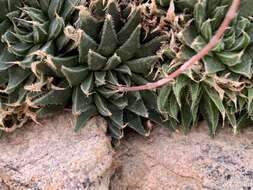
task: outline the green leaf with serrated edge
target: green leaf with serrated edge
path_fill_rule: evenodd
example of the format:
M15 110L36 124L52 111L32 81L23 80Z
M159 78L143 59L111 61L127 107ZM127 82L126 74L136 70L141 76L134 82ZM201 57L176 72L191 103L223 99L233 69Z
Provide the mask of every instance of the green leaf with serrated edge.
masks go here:
M36 64L34 69L35 69L37 75L40 76L45 76L45 72L48 76L56 76L55 74L49 65L42 61L35 62Z
M147 79L140 75L133 73L132 72L131 79L132 81L138 85L143 85L148 83L149 81Z
M207 97L209 96L203 96L203 102L202 100L203 106L201 106L202 112L202 114L204 118L207 122L209 127L210 133L211 135L215 136L217 130L219 119L219 111L215 105L210 98Z
M89 72L88 68L86 67L78 66L80 67L68 67L62 66L61 70L63 74L66 78L70 86L74 86L79 84L83 82L86 77L88 76Z
M140 95L140 91L131 91L129 92L128 93L128 99L131 98L132 100L132 102L140 100L142 100L141 93Z
M82 7L79 12L79 19L80 29L81 29L89 36L94 40L97 38L97 34L99 33L100 23L96 18L92 16L90 12L86 7Z
M226 111L222 101L219 96L219 95L215 90L210 88L206 86L204 87L205 91L210 99L214 104L220 112L224 121L225 118L225 115Z
M182 46L181 51L177 53L179 54L176 56L180 57L178 58L182 60L187 60L191 58L191 57L195 55L195 51L190 48L187 46Z
M192 82L189 86L190 93L191 97L191 107L192 119L193 125L195 125L197 121L197 116L200 102L202 94L202 89L200 85L199 84L199 83Z
M244 53L244 50L240 51L242 52L234 52L224 51L219 53L217 52L216 54L220 61L224 64L230 67L235 65L241 63L241 59Z
M130 76L132 75L131 69L126 65L122 65L114 69L116 71L121 73L126 74Z
M244 17L253 16L252 10L253 8L253 1L251 0L242 0L240 5L239 14L239 15Z
M93 7L94 5L93 14L96 15L98 17L104 17L105 15L105 11L107 3L106 5L105 1L101 0L97 0L93 2L92 3Z
M162 87L159 91L159 93L157 101L159 111L163 113L165 113L168 111L165 108L165 106L167 102L168 100L169 102L169 97L172 89L171 86L166 86Z
M192 121L193 119L191 114L189 114L191 111L190 106L185 102L183 102L183 106L181 108L181 121L182 129L185 134L188 133L192 125Z
M195 5L194 12L194 18L195 24L197 29L200 30L201 27L206 18L206 11L205 7L206 9L205 5L206 6L204 1L200 1Z
M225 50L225 44L223 40L219 40L218 42L212 50L212 52L221 52Z
M30 7L38 8L36 9L40 8L40 2L37 0L36 1L32 0L26 0L27 5L32 6Z
M114 69L119 65L121 64L121 60L119 56L118 57L116 53L114 54L112 54L114 55L110 57L107 62L104 68L102 69L105 70L109 70Z
M228 49L232 48L235 43L236 39L236 35L234 31L231 35L223 39L223 40L225 44L226 49Z
M2 9L2 11L0 13L0 19L1 21L5 19L6 18L6 14L9 12L8 7L7 1L0 1L0 5Z
M8 84L6 88L5 90L4 88L4 92L8 93L8 94L14 91L15 89L16 88L29 76L30 72L31 71L25 70L17 66L12 66L14 67L9 68L8 72L9 76L9 79Z
M163 119L160 113L153 110L149 110L149 120L150 120L155 123L159 126L162 127L166 127L166 128L168 127L170 123L169 122L164 120L164 117Z
M107 71L107 73L106 80L107 80L109 84L118 85L119 85L119 84L116 72L111 71Z
M247 48L250 43L250 37L246 32L242 31L242 35L238 38L236 39L235 44L234 42L232 49L231 47L230 51L239 51L243 49Z
M47 13L50 3L51 0L39 0L40 6L42 10L46 13Z
M106 14L111 16L115 27L116 32L117 31L119 30L122 23L120 22L122 22L121 19L121 14L118 4L116 0L110 0L112 1L108 1L107 7L106 10Z
M81 84L81 89L86 96L89 96L92 92L94 85L94 81L93 74L90 74L86 77L88 78L85 78Z
M75 87L73 91L72 98L72 113L75 115L79 115L83 112L86 111L87 108L90 104L91 106L92 101L92 97L90 96L86 96L82 91L80 87Z
M53 63L55 67L53 70L54 70L54 72L58 75L56 76L62 77L63 75L61 70L62 66L68 67L67 68L76 66L78 63L78 56L61 57L57 57L51 56L50 58Z
M51 0L48 8L48 15L50 19L53 19L56 15L57 14L59 15L64 2L65 1L59 0Z
M124 73L117 73L118 78L121 83L122 84L127 86L131 86L132 83L131 78L129 75L125 75Z
M173 92L175 95L175 97L179 106L181 107L181 93L184 87L188 84L189 80L188 77L187 77L183 75L182 75L178 77L175 82L172 86Z
M85 0L68 0L66 1L65 1L60 14L64 19L67 23L71 18L71 17L76 9L76 7L85 3Z
M253 60L253 45L251 45L247 48L246 52L248 53L252 60Z
M149 110L151 109L156 111L158 112L157 100L157 96L156 92L145 90L146 91L142 91L140 92L143 102L144 100L144 103Z
M226 5L222 6L217 6L213 12L213 14L212 18L214 18L214 21L212 22L213 30L216 30L220 25L223 20L226 13L226 11L228 7L229 6Z
M125 63L130 69L132 71L136 73L146 74L149 73L153 66L158 62L159 58L159 56L158 56L154 55L156 56L152 56L136 59L125 62Z
M128 19L126 23L122 29L118 32L118 37L120 44L126 43L131 37L136 29L137 26L139 25L141 17L141 12L140 7L137 7L136 9L135 7Z
M30 18L31 20L35 22L42 23L47 21L47 18L43 12L43 11L40 10L36 8L32 7L26 7L28 6L21 8L22 12L26 13Z
M137 100L133 97L131 96L129 97L128 98L128 106L125 108L127 109L138 115L148 118L149 114L148 115L148 111L142 99L140 99L136 101Z
M51 22L49 27L48 36L48 40L51 40L57 38L63 30L65 26L64 19L61 17L57 15Z
M108 130L111 136L116 139L122 139L124 135L123 133L123 129L120 129L122 128L113 122L109 121L108 122Z
M210 74L220 72L218 71L222 71L226 69L224 65L214 56L205 56L203 59L205 69L206 73Z
M119 110L116 106L112 105L111 104L109 108L112 114L110 117L110 118L113 122L114 123L118 126L122 128L123 130L124 126L123 115L123 110Z
M21 57L25 56L32 47L32 44L22 43L18 43L16 44L8 47L9 52L10 52L17 56Z
M89 119L90 119L94 116L97 115L97 110L95 106L94 105L91 105L87 106L85 111L80 114L82 115L77 116L75 120L75 131L77 131L81 128L85 126Z
M197 0L178 0L174 2L176 3L175 4L178 9L182 11L186 9L186 8L192 11L193 11L194 7L194 5L199 1Z
M237 73L244 76L248 78L251 78L252 77L252 73L251 68L253 61L252 63L252 59L249 54L247 50L243 55L241 59L241 63L238 64L234 66L230 67L229 66L229 70L234 71L232 72Z
M8 83L9 75L8 77L8 72L4 71L0 71L0 86L3 86Z
M83 32L80 40L79 49L78 47L79 51L79 62L82 63L87 63L88 57L88 53L92 50L96 50L98 46L96 42L89 36L84 32Z
M151 56L155 54L156 54L156 53L160 48L161 47L163 42L167 41L169 37L166 35L161 35L163 36L159 36L155 38L141 46L139 50L137 51L136 56L137 57L139 58Z
M119 110L123 110L128 105L128 101L127 97L123 96L124 97L116 98L118 99L109 100L112 104L116 106Z
M197 31L196 30L193 26L188 26L190 27L186 27L182 32L182 38L184 42L187 46L191 47L191 45L194 40L198 35Z
M7 19L3 21L0 23L0 35L2 36L6 31L7 30L11 27L11 22Z
M114 27L112 19L113 18L109 15L107 15L105 19L102 31L102 35L100 43L97 51L100 53L105 56L109 56L113 54L117 47L117 35L115 30Z
M36 113L36 117L39 119L41 119L51 114L53 114L57 112L62 111L64 107L63 105L49 105L44 107L43 107L37 110Z
M47 22L41 25L33 25L33 36L35 44L39 44L43 42L46 42L48 37L48 33L47 33L49 25L49 23Z
M69 47L67 46L70 41L70 38L69 38L62 32L58 37L55 42L56 46L58 50L61 50L66 47ZM66 49L66 53L68 53L68 51L70 50ZM71 47L71 45L69 49L73 48Z
M23 34L13 33L13 34L16 38L25 43L33 43L34 41L34 37L32 32L27 34L21 35Z
M10 53L6 50L4 50L0 56L0 71L5 71L14 65L12 62L18 59L17 58L15 55L14 55Z
M122 61L126 61L132 59L136 52L140 47L140 37L141 27L142 26L138 25L124 44L117 49L116 54L120 57Z
M247 113L244 112L240 114L239 118L237 124L238 122L238 129L245 127L252 126L253 122L253 121L249 116Z
M102 71L96 71L94 75L95 77L95 82L96 86L101 86L106 84L106 72Z
M170 117L175 118L173 119L178 120L178 116L180 109L179 105L178 104L174 94L170 94L170 95L165 105L165 109Z
M27 94L27 92L24 88L23 86L31 85L35 80L35 76L34 75L30 75L28 78L21 83L23 85L19 85L14 91L7 95L10 97L12 96L15 98L9 98L12 99L9 103L13 104L20 105L24 102Z
M52 105L65 105L71 96L72 94L72 89L68 87L67 87L63 90L52 90L40 97L34 100L33 103L35 105L45 106Z
M55 51L55 47L53 41L50 41L48 42L43 46L42 47L40 50L45 53L47 54L54 55Z
M236 130L238 130L237 121L235 114L236 113L231 113L227 111L226 114L229 124L233 127L234 134L235 134L239 131Z
M100 96L101 95L95 94L94 97L94 101L98 110L99 113L103 116L107 117L112 116L112 114L108 107L108 104L105 99Z
M247 104L247 97L244 97L238 96L238 110L240 111L244 110L244 109Z
M105 67L107 60L107 58L91 50L89 50L88 57L88 63L89 69L95 71L103 69Z
M149 133L144 127L141 120L141 117L140 117L133 113L129 111L126 111L125 115L124 113L124 121L130 128L134 130L138 133L144 136L148 136L149 134Z
M204 21L200 29L200 31L202 35L205 39L207 42L211 40L213 34L212 33L212 24L211 24L213 20L209 19L205 20L207 21Z
M192 42L190 47L196 51L198 52L202 50L206 45L207 43L202 36L200 36L200 35L196 37Z
M104 86L98 88L95 90L101 94L101 95L107 99L108 99L116 93L117 93L117 91L110 89L109 89Z

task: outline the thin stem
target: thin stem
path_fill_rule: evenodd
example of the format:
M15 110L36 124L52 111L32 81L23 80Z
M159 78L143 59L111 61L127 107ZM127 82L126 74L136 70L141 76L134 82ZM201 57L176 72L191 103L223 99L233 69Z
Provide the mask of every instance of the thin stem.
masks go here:
M155 89L162 86L166 84L181 74L186 70L190 68L194 63L199 61L213 49L216 45L217 44L231 22L235 16L238 9L240 5L240 0L233 0L232 4L229 9L227 13L225 18L214 36L212 38L208 44L198 53L186 62L178 69L164 78L156 82L150 83L144 84L146 85L128 87L120 86L116 87L118 91L124 92L131 91L150 90Z

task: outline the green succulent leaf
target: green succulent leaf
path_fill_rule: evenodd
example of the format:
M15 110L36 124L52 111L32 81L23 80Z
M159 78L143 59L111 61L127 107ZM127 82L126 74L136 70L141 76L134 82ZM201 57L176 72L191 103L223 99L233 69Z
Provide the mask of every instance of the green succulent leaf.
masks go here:
M65 76L68 81L70 86L74 86L79 84L87 77L89 73L88 71L88 67L80 67L82 66L76 67L70 67L72 68L68 67L62 66L61 70L64 76Z
M72 113L75 115L79 115L84 112L87 111L87 107L89 107L92 103L92 97L90 96L87 97L82 91L80 87L75 87L72 95L72 103L73 101L72 109Z
M90 105L86 107L85 111L81 113L81 114L77 116L75 122L74 127L75 125L75 129L77 132L80 128L84 127L89 120L91 118L96 115L97 115L97 111L95 106L94 105Z

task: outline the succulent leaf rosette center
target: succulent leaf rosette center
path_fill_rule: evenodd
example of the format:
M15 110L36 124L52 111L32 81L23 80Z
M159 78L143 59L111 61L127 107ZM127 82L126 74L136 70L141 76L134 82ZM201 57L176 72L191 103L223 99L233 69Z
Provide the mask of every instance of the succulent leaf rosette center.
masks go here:
M157 96L155 92L135 92L123 93L113 89L112 87L122 85L127 86L145 84L152 81L155 76L154 72L159 63L161 57L157 53L163 43L167 40L167 36L163 35L151 37L145 37L144 31L141 25L141 7L129 7L131 6L120 7L116 0L105 1L92 1L89 7L81 6L76 7L79 12L77 21L72 25L66 25L64 32L66 38L70 39L70 43L72 48L72 52L76 53L76 57L71 56L67 53L62 56L50 56L50 69L60 77L63 82L69 85L62 91L51 91L40 96L34 99L34 104L39 105L43 109L56 103L51 100L58 96L70 96L68 89L72 89L72 113L77 116L76 125L77 130L91 117L98 114L104 117L108 121L110 134L118 140L123 136L123 130L127 125L142 135L148 135L149 131L144 128L144 118L163 123L157 111L156 100ZM58 101L58 106L62 103Z

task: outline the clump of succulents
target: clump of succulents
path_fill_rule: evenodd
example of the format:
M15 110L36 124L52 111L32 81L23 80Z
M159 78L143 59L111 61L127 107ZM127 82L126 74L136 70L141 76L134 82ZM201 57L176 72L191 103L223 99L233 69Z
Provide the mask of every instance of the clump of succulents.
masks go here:
M3 9L0 16L0 35L1 39L0 48L0 109L1 116L0 121L0 129L6 131L12 131L17 128L20 127L30 118L36 121L36 116L34 112L36 107L32 105L28 95L35 91L38 91L42 88L46 88L51 89L55 87L52 78L49 78L50 72L46 65L48 64L42 55L49 53L63 53L68 50L62 50L62 44L66 43L63 33L64 28L72 19L73 14L76 6L83 2L80 0L62 1L60 0L56 1L42 0L44 1L34 0L26 0L20 1L10 0L8 1L1 1L0 4ZM37 68L35 73L35 68Z
M123 129L128 126L140 134L146 136L150 133L145 122L149 120L165 126L176 128L180 124L186 132L200 120L204 118L208 122L211 134L215 135L219 124L229 123L235 130L253 121L253 91L252 83L253 35L252 12L250 8L253 4L251 0L242 0L241 10L226 31L216 47L195 66L177 78L170 84L156 91L148 91L120 92L117 87L122 86L128 87L146 84L161 78L171 73L192 56L202 49L210 40L220 25L232 0L155 0L151 1L95 0L1 0L0 5L2 9L0 17L0 131L12 131L20 127L30 118L37 123L37 119L56 111L71 107L72 111L76 118L75 128L80 129L92 116L101 115L107 120L109 132L114 139L119 139L123 137Z
M238 128L252 121L252 110L251 112L252 97L251 93L252 89L252 62L253 58L252 53L252 32L253 26L251 21L248 17L244 17L239 13L227 29L222 38L216 46L209 54L202 59L198 66L194 67L177 78L172 84L162 88L159 94L158 104L161 112L168 116L172 126L176 128L180 123L186 132L201 119L204 118L208 123L212 135L214 136L219 125L227 123L233 126L235 132L237 132ZM163 70L165 74L170 73L184 61L189 59L203 48L211 39L220 25L224 18L231 1L208 1L202 0L192 5L194 10L193 13L193 18L182 32L182 36L181 40L182 44L181 50L173 61L169 66L164 66ZM188 8L193 9L190 5Z
M155 92L148 91L121 93L114 88L121 85L127 86L138 85L147 83L155 78L155 73L158 69L159 61L161 57L158 52L163 43L167 40L167 35L162 34L153 36L146 35L141 25L141 8L127 6L119 7L118 2L113 0L105 1L96 0L91 2L89 6L80 5L75 7L79 12L74 24L66 26L64 30L64 39L69 40L62 49L63 52L53 52L37 50L31 54L36 56L38 61L30 67L40 82L45 78L52 80L52 84L50 88L44 86L37 91L34 90L32 84L29 89L32 91L28 96L31 101L33 106L38 107L37 115L41 116L53 110L71 105L73 114L76 116L76 129L81 127L93 116L98 114L104 117L108 122L110 134L116 139L123 138L123 129L128 126L143 135L148 135L149 130L145 128L144 122L148 119L159 123L163 122L158 112L156 102L157 96ZM53 44L58 41L49 41Z

